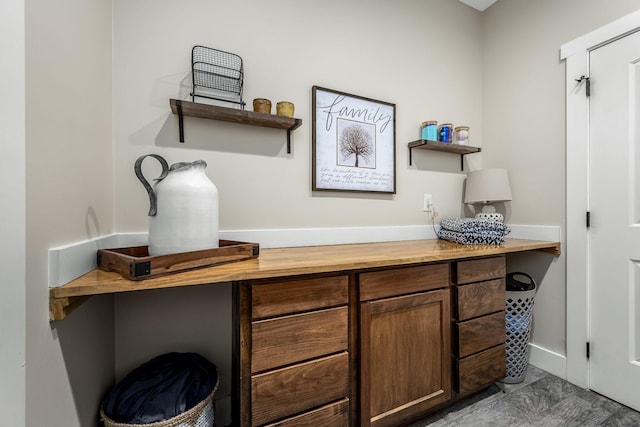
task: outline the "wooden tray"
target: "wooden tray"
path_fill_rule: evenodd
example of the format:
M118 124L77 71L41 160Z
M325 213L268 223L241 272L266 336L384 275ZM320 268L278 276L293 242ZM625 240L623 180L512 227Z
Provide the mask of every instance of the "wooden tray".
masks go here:
M178 272L232 262L255 258L259 256L259 245L255 243L249 243L225 240L219 240L219 248L213 249L156 256L148 256L148 246L141 246L98 250L97 257L98 267L103 270L117 272L127 279L134 280L142 280Z

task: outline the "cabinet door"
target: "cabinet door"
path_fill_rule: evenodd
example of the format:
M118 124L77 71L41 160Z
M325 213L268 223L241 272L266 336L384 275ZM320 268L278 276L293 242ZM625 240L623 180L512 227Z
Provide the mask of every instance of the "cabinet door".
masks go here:
M361 426L394 426L450 399L451 394L450 339L450 298L448 289L427 292L361 303Z

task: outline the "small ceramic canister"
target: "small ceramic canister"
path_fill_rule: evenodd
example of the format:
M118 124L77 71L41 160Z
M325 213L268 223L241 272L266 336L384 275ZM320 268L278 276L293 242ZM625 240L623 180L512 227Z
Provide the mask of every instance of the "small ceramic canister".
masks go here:
M253 100L253 106L254 112L256 112L266 114L271 114L271 102L269 99L261 98L257 98Z
M281 101L276 104L276 107L277 115L282 116L289 117L293 117L294 115L294 104L290 102L285 101Z

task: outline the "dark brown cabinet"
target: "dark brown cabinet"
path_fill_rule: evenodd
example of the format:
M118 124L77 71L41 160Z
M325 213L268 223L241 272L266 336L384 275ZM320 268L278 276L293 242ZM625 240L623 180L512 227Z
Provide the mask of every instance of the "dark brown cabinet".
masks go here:
M504 252L469 257L461 253L467 247L455 246L456 253L443 258L439 252L427 261L409 261L396 253L395 244L369 244L350 247L367 260L357 265L339 255L344 246L305 249L315 253L314 262L329 255L336 258L336 266L319 271L287 275L279 271L271 276L234 282L234 350L233 425L244 427L316 427L398 426L417 420L454 403L504 378L506 367L505 336L505 281L506 269ZM383 265L372 265L361 251L367 248L390 257L394 259ZM416 252L423 252L424 242L405 242L401 248L416 246ZM291 251L287 262L310 258ZM449 247L449 243L436 242L439 251ZM261 259L258 267L266 268L270 264Z
M467 395L504 378L506 370L505 331L505 280L506 268L504 255L456 262L454 266L455 276L454 339L455 371L454 376L456 392L461 396Z
M240 293L241 309L239 313L240 344L239 383L241 425L245 426L315 426L320 419L327 426L346 426L349 422L349 400L351 395L349 341L348 276L341 275L298 280L242 282L236 291Z
M316 426L322 419L322 426L395 426L414 420L502 379L505 374L505 256L479 258L365 270L352 274L316 275L290 279L245 281L237 284L239 351L239 416L241 426Z
M450 352L450 310L449 265L440 264L359 274L360 296L360 426L395 426L451 399Z

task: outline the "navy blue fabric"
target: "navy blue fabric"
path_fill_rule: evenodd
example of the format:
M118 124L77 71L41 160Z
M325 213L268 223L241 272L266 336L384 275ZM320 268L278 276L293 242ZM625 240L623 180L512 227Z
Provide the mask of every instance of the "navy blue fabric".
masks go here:
M189 410L205 399L214 389L218 380L216 366L200 355L195 353L177 353L173 352L161 355L141 365L132 371L109 391L103 401L102 405L105 415L116 422L134 424L147 424L170 419Z

